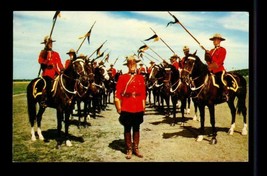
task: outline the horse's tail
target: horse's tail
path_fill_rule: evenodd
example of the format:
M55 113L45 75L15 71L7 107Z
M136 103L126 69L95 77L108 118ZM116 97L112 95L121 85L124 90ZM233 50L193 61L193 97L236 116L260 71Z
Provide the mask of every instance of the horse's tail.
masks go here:
M237 113L239 114L245 110L246 109L246 105L244 104L246 104L247 88L247 83L244 77L240 75L239 77L240 79L240 84L239 86L241 87L239 92L238 94L237 109Z
M29 83L27 87L27 104L28 112L29 120L31 124L32 128L33 127L35 118L36 116L36 104L35 99L32 93L33 91L33 82L35 81L33 81Z

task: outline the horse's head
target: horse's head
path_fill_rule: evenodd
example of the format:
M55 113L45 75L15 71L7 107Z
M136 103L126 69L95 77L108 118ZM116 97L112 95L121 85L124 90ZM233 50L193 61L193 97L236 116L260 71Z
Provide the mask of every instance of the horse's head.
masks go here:
M184 67L181 73L181 78L184 79L188 79L191 75L192 77L193 78L198 77L198 76L207 74L209 72L208 69L207 65L203 63L197 55L189 55L189 56L185 58L184 65Z
M110 76L109 78L108 72L104 66L100 66L95 68L94 67L94 72L96 81L99 82L105 81L109 80Z
M84 59L79 58L77 59L72 62L73 68L76 74L75 80L76 79L78 79L84 86L88 84L89 82L89 73L87 73L91 70L89 69L88 68L88 64L86 64Z

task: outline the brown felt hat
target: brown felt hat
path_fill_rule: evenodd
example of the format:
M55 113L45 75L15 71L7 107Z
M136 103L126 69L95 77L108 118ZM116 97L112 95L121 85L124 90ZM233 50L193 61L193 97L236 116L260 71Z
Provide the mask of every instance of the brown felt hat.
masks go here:
M49 41L54 42L56 41L51 39L53 38L48 37L50 36L45 36L44 39L44 41L40 43L43 44L47 44Z
M169 58L172 59L177 59L178 57L177 53L176 55L175 53L174 55Z
M184 46L183 49L184 53L186 51L189 51L189 47L188 46Z
M210 40L214 41L212 40L216 39L220 39L222 41L226 40L221 36L221 34L216 33L213 35L214 36L209 39Z
M141 61L140 59L136 59L132 54L131 56L127 56L126 59L126 63L122 64L124 65L127 65L129 63L133 63L133 62L137 63Z
M65 53L67 54L74 53L72 54L76 53L74 49L70 49L69 52Z

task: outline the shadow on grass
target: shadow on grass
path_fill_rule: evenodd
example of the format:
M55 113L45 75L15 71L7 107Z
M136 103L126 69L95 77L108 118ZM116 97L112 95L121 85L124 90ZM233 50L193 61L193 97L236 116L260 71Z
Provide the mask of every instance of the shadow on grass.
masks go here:
M115 150L122 151L120 152L125 153L125 143L123 139L119 139L117 140L113 140L109 145L109 147Z

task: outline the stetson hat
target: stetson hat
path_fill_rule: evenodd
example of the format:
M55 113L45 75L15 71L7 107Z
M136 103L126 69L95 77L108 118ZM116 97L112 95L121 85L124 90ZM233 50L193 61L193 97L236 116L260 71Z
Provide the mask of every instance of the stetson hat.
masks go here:
M214 36L209 39L210 40L214 41L212 40L216 39L220 39L222 41L226 40L221 36L221 34L216 33L213 35Z
M126 63L122 64L125 65L127 65L129 63L137 63L141 61L140 59L136 59L135 56L131 55L132 56L127 56L126 59Z
M44 41L40 43L43 44L47 44L49 41L54 42L56 41L51 39L53 38L48 37L50 36L45 36L44 39Z
M105 62L101 61L97 64L102 65L104 65L104 63Z
M70 49L69 52L68 52L65 54L76 53L74 49Z
M184 46L183 49L183 51L189 51L189 47L188 46Z
M174 55L169 58L172 59L177 59L178 57L177 53L176 55L175 53Z
M87 56L82 53L80 53L78 57L79 58L85 59L86 57Z

